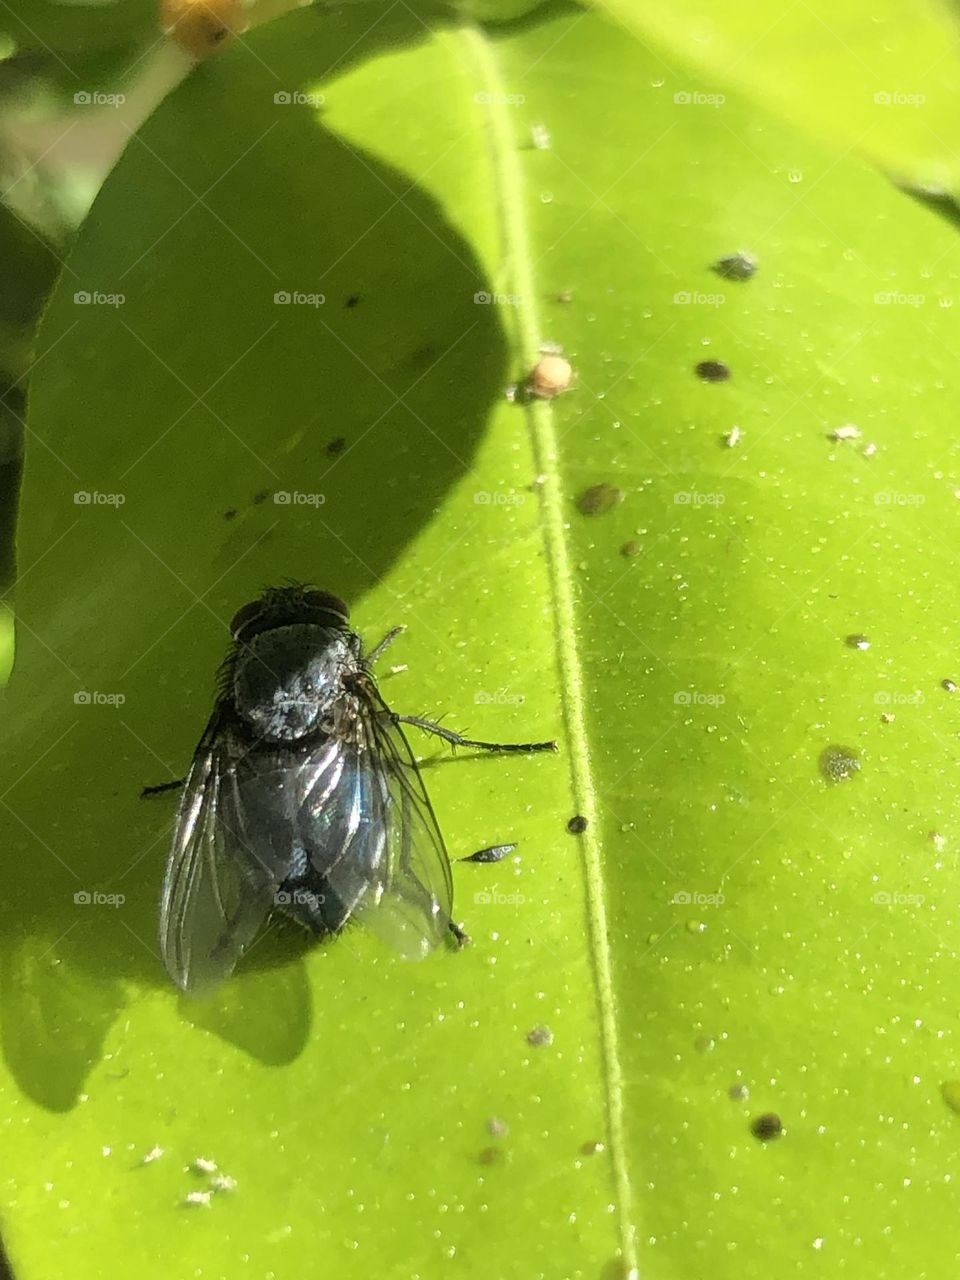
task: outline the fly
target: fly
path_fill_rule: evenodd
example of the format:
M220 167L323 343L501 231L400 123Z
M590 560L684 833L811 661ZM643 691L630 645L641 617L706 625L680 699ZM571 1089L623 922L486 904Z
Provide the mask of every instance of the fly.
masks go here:
M402 726L412 725L453 745L510 753L556 750L555 742L508 744L471 740L427 719L393 713L378 691L371 668L402 628L395 628L368 655L349 625L349 608L335 596L300 584L269 589L238 611L231 624L232 644L220 672L217 698L183 786L162 892L159 941L165 966L178 987L191 993L206 992L226 978L275 907L319 936L335 935L350 921L360 922L406 956L420 959L450 936L463 937L451 918L453 890L449 858L423 780ZM145 794L181 785L169 783L145 789Z

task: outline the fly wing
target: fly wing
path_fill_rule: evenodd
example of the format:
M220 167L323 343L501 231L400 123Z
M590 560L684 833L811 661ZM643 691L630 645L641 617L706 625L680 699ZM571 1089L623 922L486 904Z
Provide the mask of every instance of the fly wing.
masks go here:
M160 925L161 954L169 974L182 989L194 994L208 990L229 975L246 946L252 941L272 907L289 851L284 851L284 837L270 821L269 806L259 802L261 797L282 790L282 763L244 755L244 749L215 711L197 748L181 800L163 886Z
M353 899L352 913L357 920L408 958L422 958L447 938L452 908L452 877L443 839L412 751L399 725L373 689L364 693L354 749L345 754L335 800L337 810L350 820L332 823L350 837L336 844L336 857L323 869L331 888L338 897Z

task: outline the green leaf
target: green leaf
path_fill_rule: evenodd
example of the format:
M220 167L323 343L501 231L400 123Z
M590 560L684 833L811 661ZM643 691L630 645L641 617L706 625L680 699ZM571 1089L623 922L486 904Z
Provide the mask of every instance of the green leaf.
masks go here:
M697 68L714 94L731 86L821 139L869 157L905 184L956 191L960 177L956 102L960 84L955 8L938 0L923 0L905 7L897 0L880 0L867 6L860 0L815 0L796 5L790 0L777 0L760 8L751 0L716 5L704 0L680 0L667 6L655 0L599 0L600 4L642 40L652 40L661 72L676 78L686 64Z
M141 1276L269 1274L387 1275L613 1275L755 1277L777 1274L942 1274L956 1118L940 1091L956 1079L952 954L957 705L945 688L959 612L952 586L958 478L949 370L957 340L956 244L946 225L849 159L823 153L730 98L719 109L674 97L710 89L677 75L597 15L560 8L490 31L398 6L382 14L298 12L199 68L134 138L96 204L46 316L33 399L21 532L18 664L5 707L3 952L4 1232L19 1276L101 1276L104 1252ZM484 737L561 736L563 757L442 761L425 771L453 855L517 838L519 862L456 867L458 908L475 946L411 967L358 931L323 949L271 933L212 1004L178 1001L155 956L155 912L172 806L137 798L140 785L180 773L203 724L230 613L260 588L289 574L346 594L367 640L408 622L382 689L397 709L439 715ZM548 341L560 342L576 367L576 387L551 403L505 397ZM211 1158L238 1185L191 1212L182 1201L208 1179L184 1167ZM857 776L831 784L820 769L831 745L859 752ZM709 265L741 249L757 257L752 280L722 280ZM576 500L601 484L624 493L604 514L584 514ZM726 361L732 378L711 384L693 373L703 359ZM764 1143L750 1129L770 1112L785 1132ZM273 303L276 291L324 294L323 304ZM74 303L78 288L115 301ZM860 438L828 438L853 422Z

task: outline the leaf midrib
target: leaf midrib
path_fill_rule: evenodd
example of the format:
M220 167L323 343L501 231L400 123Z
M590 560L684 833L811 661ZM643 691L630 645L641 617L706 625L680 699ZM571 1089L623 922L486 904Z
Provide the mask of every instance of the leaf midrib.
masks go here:
M590 822L580 841L588 911L590 945L600 1029L610 1159L615 1188L622 1256L626 1277L636 1277L637 1266L632 1187L625 1143L624 1095L615 992L598 830L596 794L585 714L584 680L577 643L570 553L565 535L563 492L558 466L558 445L552 401L531 399L525 406L533 456L540 484L540 508L552 599L559 676L572 789L578 811ZM508 110L506 88L493 41L481 27L464 21L459 32L467 55L489 95L486 133L499 216L503 260L514 277L511 292L518 296L513 335L520 368L529 369L537 360L542 330L526 207L525 183L518 157L518 144Z

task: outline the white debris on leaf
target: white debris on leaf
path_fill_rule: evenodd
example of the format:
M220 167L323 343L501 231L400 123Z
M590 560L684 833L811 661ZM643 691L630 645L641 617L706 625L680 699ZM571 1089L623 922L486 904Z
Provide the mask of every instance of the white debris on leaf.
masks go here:
M191 1191L184 1196L184 1204L192 1206L206 1207L210 1207L212 1200L213 1191Z
M203 1157L196 1157L191 1166L191 1169L196 1172L206 1174L214 1174L218 1172L218 1165L214 1160Z
M743 432L739 426L734 425L730 431L724 437L724 442L728 448L736 447L739 443L743 436Z
M142 1159L141 1163L144 1165L151 1163L162 1157L165 1153L163 1148L159 1146L154 1146Z
M836 428L836 429L830 433L830 439L840 442L859 439L862 433L859 427L853 424L846 424Z

